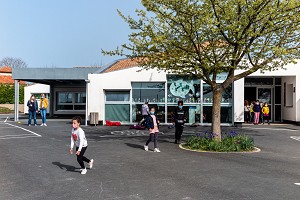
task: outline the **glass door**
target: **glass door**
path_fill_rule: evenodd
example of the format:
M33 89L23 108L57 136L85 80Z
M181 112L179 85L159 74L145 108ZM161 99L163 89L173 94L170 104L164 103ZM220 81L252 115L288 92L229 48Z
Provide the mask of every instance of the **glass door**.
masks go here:
M270 112L270 120L272 123L273 116L272 103L273 105L272 98L272 87L257 87L257 99L258 99L260 103L268 103L269 108Z

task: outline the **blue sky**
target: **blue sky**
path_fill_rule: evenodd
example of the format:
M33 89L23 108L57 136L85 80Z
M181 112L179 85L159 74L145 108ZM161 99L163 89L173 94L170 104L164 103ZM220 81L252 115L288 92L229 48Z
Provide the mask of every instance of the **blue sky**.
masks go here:
M86 66L97 64L107 64L121 57L102 56L101 49L113 50L120 45L128 42L128 34L131 32L127 25L116 12L118 8L126 15L136 16L134 12L136 8L141 8L140 0L41 0L0 0L0 60L4 57L20 57L27 63L29 67L63 67Z

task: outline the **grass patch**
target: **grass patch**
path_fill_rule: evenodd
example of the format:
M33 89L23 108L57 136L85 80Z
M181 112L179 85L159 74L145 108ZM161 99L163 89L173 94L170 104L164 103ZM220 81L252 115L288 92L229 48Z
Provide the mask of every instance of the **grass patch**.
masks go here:
M255 144L253 138L250 137L245 135L238 134L234 131L229 132L231 133L222 133L222 141L218 142L214 139L217 135L213 133L207 132L194 135L189 137L187 140L186 144L183 145L183 147L194 150L212 151L219 152L240 152L253 151L255 148Z
M13 113L13 110L11 110L5 107L0 107L0 114L6 114Z

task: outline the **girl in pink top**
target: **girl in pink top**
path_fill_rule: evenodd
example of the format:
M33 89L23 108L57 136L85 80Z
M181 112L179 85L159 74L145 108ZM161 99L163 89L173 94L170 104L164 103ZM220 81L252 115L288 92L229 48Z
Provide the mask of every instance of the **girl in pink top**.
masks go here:
M153 106L150 110L150 114L146 117L145 121L144 125L145 123L146 128L148 128L149 132L149 138L146 143L146 145L144 145L144 148L147 152L148 150L148 145L152 140L154 143L154 152L160 152L160 151L157 146L157 141L159 130L159 121L155 113L155 109Z

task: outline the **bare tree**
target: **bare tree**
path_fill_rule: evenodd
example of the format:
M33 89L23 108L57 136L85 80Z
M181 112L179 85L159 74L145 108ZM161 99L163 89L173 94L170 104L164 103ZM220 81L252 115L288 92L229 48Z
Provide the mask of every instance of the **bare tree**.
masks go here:
M27 68L27 63L20 58L8 57L3 58L0 62L0 66L7 66L13 68Z

